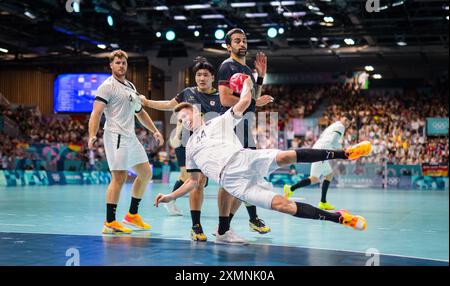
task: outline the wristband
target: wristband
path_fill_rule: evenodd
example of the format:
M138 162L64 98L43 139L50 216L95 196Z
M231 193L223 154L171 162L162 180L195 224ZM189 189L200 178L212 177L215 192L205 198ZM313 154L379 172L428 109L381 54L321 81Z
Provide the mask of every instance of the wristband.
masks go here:
M259 86L263 85L264 77L262 77L258 76L257 80L256 84L257 82L257 85L261 85Z

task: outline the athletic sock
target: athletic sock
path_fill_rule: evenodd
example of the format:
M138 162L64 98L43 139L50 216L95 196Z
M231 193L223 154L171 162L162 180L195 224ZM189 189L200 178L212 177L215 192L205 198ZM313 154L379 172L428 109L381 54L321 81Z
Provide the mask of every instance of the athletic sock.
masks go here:
M219 217L219 223L218 234L221 235L222 235L230 229L230 222L229 224L230 219L229 216L225 216L227 217Z
M300 149L296 149L295 151L297 155L297 162L315 162L328 160L335 159L348 159L346 155L344 150L332 150L318 149L302 148Z
M140 198L136 198L132 197L130 206L129 213L135 215L133 214L137 214L139 206L139 204L141 200Z
M234 214L232 213L230 213L229 218L229 223L231 224L232 219L234 216Z
M201 211L199 210L191 210L191 214L192 224L194 226L198 224L199 226L200 224Z
M116 212L117 204L111 204L107 203L107 222L110 223L116 220Z
M309 178L305 178L307 179L304 179L300 181L292 186L291 187L291 191L295 191L297 189L307 186L311 184L311 179Z
M176 191L177 189L181 187L184 183L184 181L180 180L178 180L174 185L172 192Z
M329 212L320 209L312 206L311 205L299 202L296 202L297 208L297 212L293 215L300 218L312 219L321 220L326 220L338 223L341 216L339 213Z
M246 208L248 212L249 216L249 220L252 222L256 221L257 219L257 215L256 206L251 205L247 205L249 206L246 206Z
M322 184L322 188L321 201L322 203L326 203L327 202L326 197L328 188L330 184L330 181L326 180L324 180Z

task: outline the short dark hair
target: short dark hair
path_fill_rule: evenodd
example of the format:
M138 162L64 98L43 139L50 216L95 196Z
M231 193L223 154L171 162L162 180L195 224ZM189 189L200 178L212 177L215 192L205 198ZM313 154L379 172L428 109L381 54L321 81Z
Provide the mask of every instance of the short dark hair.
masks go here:
M348 113L344 113L342 116L346 118L350 121L352 121L353 120L353 116L352 116Z
M177 104L174 108L173 110L176 114L177 113L182 110L187 108L192 109L193 109L193 105L191 103L185 102L184 102Z
M245 31L242 29L238 28L234 28L227 32L227 33L225 37L225 41L226 45L231 45L231 36L234 34L241 34L246 35Z
M212 64L208 62L206 58L204 57L199 56L194 60L195 66L194 64L193 71L195 75L197 71L202 69L206 69L207 70L213 75L215 74L215 70Z

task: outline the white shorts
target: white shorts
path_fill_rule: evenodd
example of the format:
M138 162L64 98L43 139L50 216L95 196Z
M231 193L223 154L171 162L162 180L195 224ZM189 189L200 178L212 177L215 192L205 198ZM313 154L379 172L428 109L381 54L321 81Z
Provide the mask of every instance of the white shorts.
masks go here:
M265 180L264 177L268 176L277 169L280 168L276 162L276 156L281 151L274 149L252 150L246 149L241 151L228 163L223 172L221 180L221 184L224 189L233 196L243 201L262 208L271 209L272 200L277 194L274 192L273 185Z
M106 156L108 164L110 171L115 170L127 170L136 165L139 164L148 162L148 157L142 145L139 141L136 136L132 137L126 137L119 134L110 132L105 130L103 137Z
M321 161L319 162L315 162L311 164L310 176L313 176L317 178L320 178L322 175L325 176L332 174L333 171L329 162L327 161Z

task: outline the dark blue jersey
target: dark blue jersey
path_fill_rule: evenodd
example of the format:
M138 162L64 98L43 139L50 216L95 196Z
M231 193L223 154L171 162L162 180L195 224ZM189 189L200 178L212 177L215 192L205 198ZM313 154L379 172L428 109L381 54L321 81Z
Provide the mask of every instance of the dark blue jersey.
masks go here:
M219 94L217 90L215 90L211 93L203 93L199 91L197 87L188 87L179 93L174 99L179 103L186 102L190 103L194 105L200 106L201 112L204 117L204 120L207 121L212 119L220 115L222 107L220 103L220 99ZM185 146L191 132L183 129L182 136L182 146ZM180 148L185 148L183 147L177 147Z
M251 93L255 94L256 86L256 82L251 69L247 66L245 66L231 58L226 59L220 66L217 75L219 87L221 85L229 87L229 81L232 76L237 73L243 73L249 75L253 82L254 86ZM255 112L256 108L255 101L253 99L252 102L246 112L252 111L250 112ZM230 107L223 106L222 110L222 114L226 112ZM233 92L233 96L239 97L241 95Z
M231 58L227 58L220 66L217 75L218 83L220 87L220 85L229 87L229 81L232 76L237 73L243 73L249 75L253 82L252 94L255 95L256 86L256 82L251 69L247 66L240 63ZM252 134L251 126L253 125L253 116L248 116L237 125L235 130L244 148L257 148ZM256 102L253 98L250 105L244 113L245 116L248 112L255 113L256 109ZM223 106L221 114L225 113L230 107ZM233 96L239 97L241 95L233 92Z
M202 114L206 114L210 112L220 113L222 108L218 91L216 90L209 94L200 92L197 87L188 87L179 93L174 99L179 103L186 102L190 103L194 105L200 105ZM208 118L209 120L213 118Z

